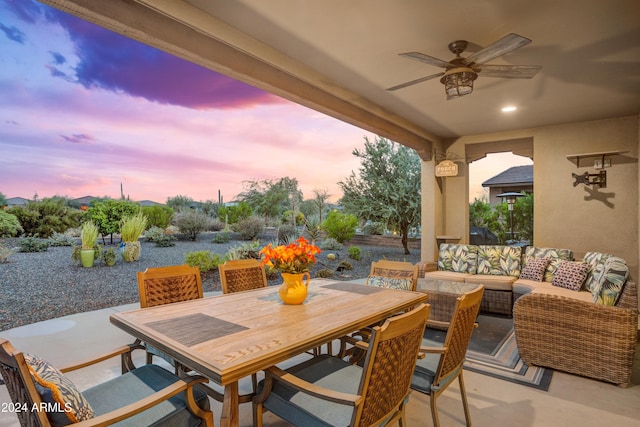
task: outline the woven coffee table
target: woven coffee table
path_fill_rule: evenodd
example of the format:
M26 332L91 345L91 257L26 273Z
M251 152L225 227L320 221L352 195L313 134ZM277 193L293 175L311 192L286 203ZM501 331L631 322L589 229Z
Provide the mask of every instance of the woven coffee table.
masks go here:
M419 278L416 291L429 294L427 302L431 305L428 322L428 327L440 329L447 329L455 308L456 300L459 296L475 289L479 285L435 279Z

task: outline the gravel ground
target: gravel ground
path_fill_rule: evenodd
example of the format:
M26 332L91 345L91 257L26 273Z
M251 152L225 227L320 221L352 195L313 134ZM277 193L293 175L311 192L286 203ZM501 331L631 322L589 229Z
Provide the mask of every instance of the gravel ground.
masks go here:
M123 262L119 257L115 266L109 268L99 261L93 268L82 268L71 261L72 247L50 247L46 252L34 253L14 253L9 258L9 262L0 264L0 289L1 293L0 318L0 331L57 317L131 303L138 301L136 273L150 267L184 264L185 256L188 252L206 250L224 254L229 248L246 242L232 241L226 244L211 243L211 235L203 234L195 241L178 240L174 247L160 248L149 242L142 241L141 259L131 263ZM311 273L313 278L317 270L327 268L334 271L333 279L350 280L368 276L371 261L382 259L416 262L420 261L420 250L412 250L410 255L404 255L402 248L361 246L362 259L358 262L349 258L347 248L340 250L323 250L318 257L318 262ZM220 290L219 272L213 271L202 276L204 292ZM345 271L342 277L335 271L339 263L346 260L353 264L353 270ZM0 239L0 244L10 247L16 247L18 239ZM337 254L337 259L331 261L325 256L329 253ZM277 278L268 283L274 286L282 282Z

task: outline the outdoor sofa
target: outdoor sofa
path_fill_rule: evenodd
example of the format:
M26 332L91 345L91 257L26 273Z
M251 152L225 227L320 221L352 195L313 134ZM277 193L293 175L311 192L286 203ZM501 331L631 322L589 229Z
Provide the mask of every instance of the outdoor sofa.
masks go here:
M547 367L624 386L629 386L638 332L638 300L636 283L630 280L626 263L623 259L602 252L587 252L582 260L575 262L572 250L559 248L528 247L523 251L518 247L441 244L437 263L419 263L419 277L471 283L482 283L494 293L480 310L513 315L517 342L521 357L527 364ZM505 302L513 300L513 311L505 309ZM491 274L485 274L489 265ZM516 261L518 252L522 256Z

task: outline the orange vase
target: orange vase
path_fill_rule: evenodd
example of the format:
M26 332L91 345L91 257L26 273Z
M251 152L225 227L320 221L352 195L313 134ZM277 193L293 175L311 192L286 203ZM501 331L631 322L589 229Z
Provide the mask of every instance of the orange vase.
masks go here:
M307 289L310 279L310 274L306 272L304 273L281 273L283 278L283 282L279 289L279 295L284 304L295 305L303 304L307 296Z

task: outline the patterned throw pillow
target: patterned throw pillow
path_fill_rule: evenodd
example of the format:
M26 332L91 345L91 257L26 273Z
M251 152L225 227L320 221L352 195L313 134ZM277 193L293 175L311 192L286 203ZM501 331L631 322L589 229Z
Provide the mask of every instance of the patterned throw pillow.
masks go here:
M393 289L412 290L413 283L411 278L394 278L382 276L369 276L367 280L367 285Z
M73 423L90 419L94 417L94 413L89 403L73 383L58 370L41 358L24 353L25 360L28 366L30 372L36 384L36 388L42 399L50 408L58 409L58 411L48 411L47 416L53 426L64 426Z
M565 288L576 291L580 290L585 280L590 269L590 265L582 262L563 261L555 273L552 283L552 285Z
M525 260L532 258L548 258L551 260L545 272L544 282L552 282L555 272L563 260L572 261L574 260L573 252L569 249L540 247L530 247L532 246L526 248Z
M478 245L477 266L476 274L508 276L513 276L517 277L520 275L521 263L521 259L522 247L513 247L501 245Z
M526 279L540 282L544 280L545 272L550 260L549 258L529 258L527 262L520 275L520 279Z
M628 267L624 259L614 256L610 256L604 263L601 280L595 284L591 290L593 297L593 301L598 304L615 306L618 300L629 275Z

